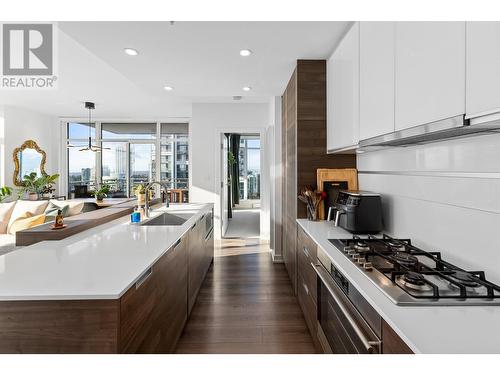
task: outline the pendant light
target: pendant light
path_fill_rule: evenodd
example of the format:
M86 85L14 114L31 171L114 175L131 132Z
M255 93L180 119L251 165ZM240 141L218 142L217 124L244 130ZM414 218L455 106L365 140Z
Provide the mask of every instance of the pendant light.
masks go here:
M91 115L91 111L95 109L95 103L91 102L85 102L85 108L88 109L88 128L89 130L88 143L85 147L80 149L79 151L85 151L100 152L103 150L110 150L110 148L105 148L101 146L97 145L93 145L92 142L91 132L92 126ZM68 147L78 147L80 146L68 145Z

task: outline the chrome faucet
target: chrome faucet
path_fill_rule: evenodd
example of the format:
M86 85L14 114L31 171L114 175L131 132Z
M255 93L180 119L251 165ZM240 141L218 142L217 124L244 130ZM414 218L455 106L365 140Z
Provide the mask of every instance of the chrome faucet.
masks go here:
M146 218L149 218L150 205L149 190L156 184L160 186L160 188L163 188L165 192L167 197L166 202L167 200L166 207L169 207L170 203L169 194L168 188L166 184L158 181L154 181L149 183L148 183L145 188L145 205L144 209Z

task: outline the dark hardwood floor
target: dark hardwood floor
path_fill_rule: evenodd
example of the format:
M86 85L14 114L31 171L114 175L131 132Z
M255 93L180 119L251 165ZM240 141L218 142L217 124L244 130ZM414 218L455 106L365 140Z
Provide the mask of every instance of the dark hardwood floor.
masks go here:
M201 288L198 298L177 347L177 353L209 354L252 353L262 354L299 353L309 354L315 352L312 340L283 264L272 264L268 246L250 240L232 239L223 241L216 250L216 257Z

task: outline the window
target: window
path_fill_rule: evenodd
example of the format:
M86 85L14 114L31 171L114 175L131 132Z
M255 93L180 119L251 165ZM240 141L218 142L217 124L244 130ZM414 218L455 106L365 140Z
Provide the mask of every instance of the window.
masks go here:
M103 146L111 149L102 151L102 181L110 184L111 196L116 197L121 197L134 196L134 188L139 184L144 184L148 182L156 180L156 135L157 123L101 123L101 135L103 142Z
M130 145L130 178L129 182L130 190L130 196L134 196L134 187L140 184L147 184L148 182L156 180L155 145L151 143L134 143Z
M97 131L90 127L92 140L95 145L101 143L105 149L98 153L88 152L80 152L78 148L68 148L68 192L78 192L78 196L83 196L95 186L96 182L105 182L111 186L109 197L126 197L134 195L134 187L138 184L142 184L159 179L163 182L167 182L171 189L178 189L187 190L189 185L188 164L188 124L182 123L97 123L96 124ZM68 143L72 145L84 145L88 143L89 127L84 123L68 123ZM85 185L84 192L79 186ZM158 131L162 137L157 137Z
M110 185L111 197L127 197L128 188L127 177L128 151L128 146L127 142L102 142L103 147L110 149L108 150L102 150L102 173L101 171L102 181Z
M260 199L260 139L255 136L243 136L240 138L239 161L240 183L239 182L240 190L240 199Z
M187 190L189 183L188 167L189 163L188 148L188 128L187 124L161 124L161 141L160 164L160 175L162 181L167 181L170 188Z
M94 124L90 127L85 123L68 123L67 128L68 140L67 144L74 147L68 147L67 151L68 165L68 191L75 193L75 197L87 196L88 192L95 187L96 173L96 154L92 152L79 151L88 144L89 129L92 138L92 142L95 142L95 133Z
M156 123L102 123L102 139L139 140L151 140L156 138Z

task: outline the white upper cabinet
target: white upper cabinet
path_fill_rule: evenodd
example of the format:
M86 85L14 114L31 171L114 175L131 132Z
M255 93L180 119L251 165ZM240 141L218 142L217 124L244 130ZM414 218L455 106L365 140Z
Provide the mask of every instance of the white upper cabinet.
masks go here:
M327 148L328 152L345 148L355 147L358 143L359 139L359 24L357 21L351 28L327 62Z
M465 22L396 22L395 52L395 129L400 130L456 116L465 113Z
M467 28L467 58L466 113L467 117L474 117L478 115L500 112L500 22L468 22L466 26Z
M394 113L394 82L395 34L395 22L360 22L360 122L359 129L360 141L377 136L393 132L395 128Z

